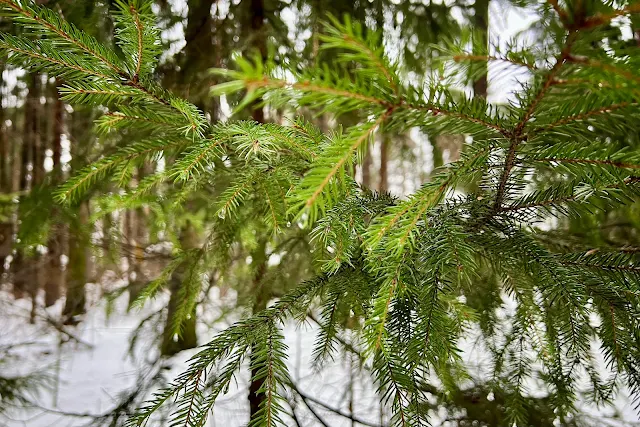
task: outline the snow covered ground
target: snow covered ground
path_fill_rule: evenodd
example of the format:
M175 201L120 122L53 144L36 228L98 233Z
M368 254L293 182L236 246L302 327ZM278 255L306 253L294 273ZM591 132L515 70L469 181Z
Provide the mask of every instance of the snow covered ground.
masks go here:
M98 415L107 412L119 401L118 397L124 391L134 389L149 369L149 362L157 357L156 345L146 342L143 333L133 355L129 354L130 338L140 321L154 312L163 302L159 302L134 313L126 313L127 294L115 301L112 313L108 316L104 301L96 304L86 315L80 325L68 329L74 336L70 337L47 324L45 312L40 313L35 324L28 324L31 303L25 299L16 301L7 293L0 293L0 348L11 343L26 344L11 351L18 359L6 366L0 365L0 373L4 375L25 374L35 369L44 369L56 378L52 388L38 397L37 401L42 408L20 413L12 413L10 421L0 418L0 427L72 427L86 425L91 419L85 415ZM331 364L319 374L310 367L311 351L316 334L311 326L288 326L285 331L286 343L290 350L289 364L291 376L302 392L309 395L310 399L320 401L348 415L350 401L354 402L354 417L375 425L385 422L369 376L350 367L348 360ZM208 425L231 427L246 425L248 417L247 385L249 376L246 370L238 376L239 382L217 405ZM330 426L351 426L351 421L324 409L318 404L310 403L314 411ZM171 369L166 372L168 376L179 373L196 350L183 352L171 360ZM320 424L303 403L299 402L296 413L300 421L309 426ZM202 323L198 331L203 343L215 333ZM60 312L61 302L47 310L51 313ZM216 318L221 312L215 313L208 307L207 317ZM228 298L220 301L220 308L234 301ZM224 328L228 323L219 321L214 330ZM97 288L92 286L93 299L97 298ZM61 340L68 341L60 348L59 344ZM350 371L353 384L349 388Z
M24 374L36 368L45 369L56 378L53 387L36 399L42 408L26 412L11 414L12 420L0 420L1 427L73 427L86 425L91 419L85 415L98 415L109 411L118 401L123 391L136 389L149 370L149 362L157 358L156 346L149 341L153 327L161 326L159 320L152 321L141 334L132 355L129 351L130 339L138 324L163 304L161 300L137 312L126 312L127 294L114 301L113 309L107 310L104 300L98 303L99 286L90 285L90 299L95 303L80 324L68 330L72 337L52 327L47 321L47 312L40 311L35 324L28 324L30 303L25 300L15 301L8 293L0 293L0 347L18 343L26 344L11 351L19 358L5 366L0 364L0 374ZM297 328L292 325L285 328L286 342L289 348L289 364L291 376L302 392L308 396L308 403L327 426L352 426L351 421L323 408L318 402L349 415L351 404L354 418L372 425L385 425L387 418L383 415L370 378L366 372L359 372L347 357L330 364L320 374L310 367L311 351L315 337L314 327L307 325ZM247 390L248 373L246 369L239 376L238 384L217 404L208 426L240 427L246 424L248 415ZM233 305L233 295L222 298L214 291L213 299L218 305L208 305L203 320L218 318L223 308ZM462 344L467 361L482 369L481 351L471 339ZM626 397L621 396L615 405L626 421L640 424L640 420ZM299 421L306 426L322 425L303 402L299 401L295 411ZM169 377L181 371L194 351L187 351L175 357L166 373ZM204 323L199 325L199 334L203 343L217 330L224 328L233 318L233 314L224 321L218 321L212 330ZM585 406L584 411L598 417L614 414L612 409L604 410ZM60 305L49 308L50 313L60 312ZM63 346L59 346L60 340L67 341ZM292 419L288 425L295 425Z

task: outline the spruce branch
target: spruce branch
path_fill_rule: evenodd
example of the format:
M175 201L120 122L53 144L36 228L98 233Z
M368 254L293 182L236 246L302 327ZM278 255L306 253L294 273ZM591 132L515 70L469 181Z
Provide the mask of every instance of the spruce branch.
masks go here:
M571 48L578 34L572 30L566 37L566 41L555 63L547 73L541 86L533 95L533 97L529 103L525 108L524 114L515 127L513 133L506 157L505 163L497 188L495 200L493 204L493 211L497 212L501 206L505 193L508 179L513 168L516 162L516 152L518 147L523 141L525 128L535 111L537 106L553 85L553 81L571 54Z
M149 156L156 156L166 150L174 149L185 143L183 140L165 140L159 139L157 140L145 141L139 142L123 148L112 155L103 158L86 167L80 171L75 176L68 180L57 190L56 196L60 202L71 203L80 199L94 182L105 177L107 173L119 165L128 164L133 161L147 158Z
M350 99L357 101L365 102L371 104L376 104L387 108L389 103L385 100L352 91L340 89L336 89L330 86L319 85L309 80L305 80L291 83L284 80L275 79L266 77L244 80L245 87L250 91L254 91L257 89L284 89L288 88L304 92L308 92L321 94Z
M350 138L352 141L350 145L340 144L336 144L332 145L331 150L324 153L326 159L316 159L316 164L300 183L296 192L297 197L303 204L305 210L308 211L317 205L320 197L327 197L322 193L325 193L329 185L336 180L339 173L350 161L356 152L360 150L366 141L370 139L375 131L382 125L392 112L390 108L375 120L364 125L361 131L352 136L350 135L344 142L348 144ZM327 170L329 164L334 165Z
M399 94L399 86L397 80L397 74L387 62L381 42L378 38L380 33L376 33L373 39L365 41L362 37L362 29L358 26L353 26L349 19L342 25L337 19L333 18L332 25L326 25L329 35L322 35L322 39L325 43L322 47L325 51L337 47L341 47L350 50L362 53L366 61L371 63L384 77L384 79L391 87L397 97ZM352 59L350 55L346 58Z
M34 70L59 70L60 77L74 78L75 76L71 74L71 70L93 77L106 80L111 80L114 76L103 73L99 70L92 69L80 63L74 62L74 58L55 50L44 42L35 43L25 39L7 34L0 34L0 49L11 53L8 58L13 64L20 65L25 62L31 66ZM61 67L61 69L55 68L49 68L53 66Z
M568 62L594 68L602 69L603 70L622 77L629 81L640 83L640 76L635 75L632 71L626 69L618 65L614 65L595 59L583 56L574 55L570 54L566 59Z
M57 14L42 6L38 6L27 0L0 0L0 4L12 11L19 17L22 17L26 23L33 23L52 35L58 37L67 44L76 48L92 57L96 58L112 70L119 75L123 75L124 71L118 64L115 54L109 51L105 48L94 38L79 30L74 26L63 20Z

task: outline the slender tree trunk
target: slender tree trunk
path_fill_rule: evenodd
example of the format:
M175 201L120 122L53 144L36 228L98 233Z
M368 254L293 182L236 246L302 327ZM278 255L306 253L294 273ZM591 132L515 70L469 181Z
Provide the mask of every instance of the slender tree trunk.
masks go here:
M144 247L146 243L146 223L147 217L143 208L138 208L128 212L129 227L127 239L130 245L129 251L129 288L130 304L137 299L145 284L146 280L143 269L144 255ZM139 183L145 175L144 167L138 168L137 179Z
M176 79L186 97L206 113L208 105L213 105L209 112L213 120L216 115L215 106L208 95L191 91L190 84L195 81L200 81L197 75L213 66L218 53L212 54L213 26L213 20L211 14L211 8L216 0L188 0L188 11L185 32L186 43L181 63L181 69ZM178 304L178 292L185 274L186 266L180 266L171 277L169 289L171 293L168 310L168 315L161 345L161 354L170 355L197 346L196 327L196 310L184 326L183 336L174 337L172 330L172 320ZM183 249L197 247L199 237L194 227L190 224L180 232ZM135 287L130 297L133 298L140 288ZM133 235L135 230L131 229L129 236Z
M29 74L27 83L28 91L25 101L24 108L24 128L20 160L21 164L19 182L19 191L24 192L29 190L33 175L30 171L30 166L34 164L33 160L35 144L35 140L37 132L37 120L35 103L39 101L39 75L35 74ZM14 294L16 298L22 298L26 292L31 295L32 284L36 282L36 278L34 272L34 266L25 255L23 250L17 249L11 264Z
M34 82L35 98L32 103L33 113L32 129L33 153L32 176L32 188L43 186L45 174L44 163L46 146L43 142L43 137L47 137L43 129L46 129L46 118L43 112L41 98L44 92L42 86L41 75L33 75ZM33 274L32 281L29 285L29 291L32 302L31 322L35 322L35 316L37 304L36 300L39 290L43 288L44 280L43 260L41 254L36 252L30 260L30 263L33 267Z
M388 139L385 134L382 133L380 143L380 171L379 192L383 193L388 191L388 174L389 152L389 143Z
M34 98L32 104L32 113L33 117L32 124L33 161L32 168L32 187L40 186L43 183L45 174L44 165L45 152L46 148L43 142L43 133L44 128L42 125L43 122L42 105L40 100L43 94L41 88L42 84L40 75L33 75Z
M161 355L170 356L187 349L197 347L196 322L196 316L195 309L190 318L184 322L182 335L176 336L172 333L175 313L179 304L179 290L183 283L186 275L189 273L188 266L183 264L174 270L170 280L170 288L171 294L168 309L168 313L161 345ZM194 249L200 247L200 237L192 224L189 221L181 231L180 236L180 242L183 250Z
M256 298L253 307L254 314L264 309L270 298L270 290L264 288L263 278L267 268L266 251L266 239L258 247L252 256L253 262L256 268L253 280L253 288ZM263 61L267 59L267 35L265 29L265 13L264 0L251 0L251 19L250 24L253 49L261 55ZM250 420L255 419L256 415L263 404L265 397L264 393L258 393L264 384L264 379L258 379L258 373L259 367L256 361L256 349L252 347L250 355L251 379L248 397L250 408ZM264 110L260 105L260 100L256 100L252 112L252 118L257 122L262 123L265 121Z
M63 249L61 224L56 223L51 231L47 245L48 251L48 266L47 273L44 284L45 296L45 306L48 307L54 304L60 297L63 278L63 273L61 261L62 249ZM56 80L52 95L53 103L52 134L51 146L52 152L52 170L50 176L50 184L57 185L62 179L61 157L62 151L61 142L64 129L64 106L62 101L58 98L57 88L62 83ZM52 212L55 217L58 211L55 207Z
M367 152L365 154L364 160L362 164L362 183L363 187L370 189L372 185L372 180L373 158L371 152L372 146L367 148Z
M218 0L188 0L188 7L187 21L185 29L185 38L184 59L181 63L180 82L183 87L183 93L200 109L213 115L212 106L212 99L207 92L202 90L202 74L215 65L216 50L212 49L212 44L214 28L211 13L212 6Z
M251 20L250 24L251 32L251 36L253 41L252 46L257 53L259 53L263 61L267 59L267 50L265 28L265 13L264 0L251 0ZM263 123L265 120L264 111L263 107L259 106L260 103L258 99L257 102L253 104L252 117L256 122Z
M488 45L489 19L489 6L490 0L475 0L474 9L474 14L472 23L476 32L475 33L479 39L474 45L483 47L479 50L474 51L474 54L483 55L487 53ZM488 84L487 76L488 64L484 63L484 71L473 83L474 95L486 98L487 94Z
M3 64L0 64L0 192L10 192L11 183L10 182L10 163L9 161L10 151L8 143L7 130L5 124L6 119L5 112L2 102L4 99L4 85L3 74L4 68Z
M86 309L86 299L85 294L86 284L89 279L90 266L89 249L89 238L92 228L89 222L89 212L90 206L88 200L82 200L76 208L75 217L68 227L68 263L66 267L66 294L65 305L62 313L67 322L74 323L74 317L83 314ZM90 124L92 117L83 111L75 111L68 122L69 128L69 135L72 140L71 147L71 170L75 171L82 167L86 156L88 147L87 143L91 141Z
M253 313L257 313L265 309L271 296L271 290L266 288L264 280L268 265L266 251L267 239L263 238L259 242L256 249L252 253L252 263L255 267L252 286L253 292L255 298L252 309ZM256 361L255 354L257 350L252 345L250 358L251 372L251 379L248 398L250 406L250 418L252 421L263 404L264 398L264 393L258 393L264 382L264 379L256 379L261 368Z
M475 38L474 43L473 53L477 55L486 55L489 47L488 42L489 8L489 4L490 0L476 0L473 7L474 13L472 20ZM444 134L434 136L433 151L433 155L434 169L444 164L445 160L444 155L447 154L447 163L455 161L459 159L464 143L464 135L454 134ZM479 97L486 98L487 94L488 84L487 76L488 70L488 63L485 62L482 66L484 71L473 82L474 96Z
M0 193L11 193L12 189L11 180L11 164L10 159L12 154L8 142L9 141L8 134L9 130L5 123L6 119L3 105L4 95L4 84L3 77L4 66L0 63ZM3 283L4 273L4 267L6 258L11 254L12 248L11 239L12 235L13 225L10 220L0 222L0 283Z
M135 243L135 239L134 235L135 231L135 210L129 209L124 212L124 240L122 244L125 255L126 253L127 263L127 276L129 291L129 306L136 299L138 294L135 282L136 275L134 271L136 262L134 251Z
M67 323L76 323L74 317L85 313L86 309L86 299L85 290L88 277L89 264L88 253L87 228L89 224L89 205L87 201L83 201L80 205L78 215L70 228L69 239L69 266L67 280L67 288L65 304L62 315Z
M113 260L112 255L113 243L112 235L114 231L115 225L114 219L112 214L103 215L101 226L102 234L101 244L102 254L102 262L104 270L109 270L118 271L118 262Z
M366 188L373 189L373 157L371 152L373 148L373 144L367 148L362 166L362 185ZM384 25L384 15L383 2L379 0L380 1L375 2L376 20L376 31L382 32ZM387 178L386 174L387 172L386 158L383 160L381 155L380 164L378 190L382 191L383 183L382 185L383 178L382 174L384 169L385 191L387 186L386 182ZM380 149L380 154L386 149L385 136L383 133L379 133Z
M23 167L22 156L22 150L24 142L24 134L21 138L12 126L11 132L14 137L14 141L10 147L10 192L13 193L20 191L20 186L22 182L21 176ZM8 246L7 251L7 256L13 253L13 236L17 231L17 223L13 217L3 227L3 233L6 237L4 245ZM19 292L14 283L15 279L13 273L15 269L14 265L16 262L15 253L10 265L10 270L6 273L5 280L7 277L12 284L12 290L16 298L20 298ZM16 117L17 113L14 108L11 118L13 123L17 123Z

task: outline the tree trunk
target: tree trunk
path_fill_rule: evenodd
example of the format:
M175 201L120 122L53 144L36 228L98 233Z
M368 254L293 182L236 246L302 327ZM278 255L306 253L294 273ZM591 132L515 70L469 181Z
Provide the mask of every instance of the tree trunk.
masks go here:
M383 193L388 191L388 174L389 152L389 143L385 134L382 134L380 144L380 171L379 192Z
M465 138L463 134L445 134L443 135L439 135L435 137L435 145L442 159L440 165L444 164L445 156L446 153L446 163L450 163L458 160L460 157Z
M10 165L9 158L10 154L7 134L7 130L5 124L6 118L4 109L2 102L4 99L4 87L3 74L4 68L3 64L0 64L0 90L2 91L0 94L0 193L10 192L11 183L10 182Z
M88 265L89 267L87 232L86 228L89 224L89 206L87 201L83 201L80 205L78 215L75 221L71 224L69 236L69 246L67 288L65 305L62 313L66 323L76 323L74 317L85 313L86 307L86 302L85 289L88 276Z
M32 105L33 110L32 131L33 153L32 176L32 188L43 186L45 174L44 163L46 147L43 143L44 123L46 123L46 118L44 117L41 99L43 91L41 77L40 75L33 75L34 98ZM43 288L44 280L44 268L42 255L36 251L30 261L33 272L32 282L28 285L30 296L32 301L31 322L35 322L36 301L39 290Z
M0 158L0 193L12 193L11 176L11 164L10 159L12 154L10 148L8 134L9 129L5 124L6 119L5 115L5 111L3 107L4 93L4 82L2 76L5 67L0 63ZM10 220L0 222L0 285L3 281L5 260L12 253L12 244L11 239L12 235L13 225Z
M205 112L209 112L213 117L214 113L212 109L213 99L204 88L208 88L207 84L202 85L203 73L215 65L216 50L212 48L212 42L214 29L211 13L212 6L216 0L188 0L187 22L185 28L185 42L184 52L179 79L183 94L199 108Z
M265 287L264 278L268 266L266 251L267 239L263 238L259 242L256 249L252 253L252 263L255 267L252 288L255 298L252 309L253 313L257 313L265 309L271 296L271 290ZM256 361L256 349L252 346L250 355L251 377L248 398L250 405L250 420L254 419L265 399L264 393L258 393L264 382L264 379L256 379L261 368Z
M253 288L256 298L253 307L253 313L259 312L265 308L267 303L270 298L270 290L264 289L263 278L267 268L266 252L266 238L260 243L252 256L253 262L256 267L253 282ZM265 15L264 0L251 0L251 19L250 23L252 42L252 46L260 55L263 61L267 59L267 35L265 29ZM252 347L250 356L251 376L248 398L250 406L250 420L255 419L256 415L263 404L265 398L264 393L258 393L264 383L264 379L258 379L257 374L260 367L256 362L255 349ZM264 110L259 99L253 104L252 117L256 122L262 123L265 121Z
M188 0L188 11L185 32L186 43L181 63L181 69L176 79L178 85L187 98L205 112L209 109L210 116L214 121L217 115L215 104L207 93L192 93L189 85L194 81L199 81L198 75L215 65L217 53L212 53L213 31L213 19L211 15L211 8L216 0ZM172 323L175 311L179 303L178 298L178 293L186 272L187 266L182 265L177 268L170 279L169 288L171 294L168 309L168 314L161 345L161 353L167 356L197 346L196 325L196 311L192 313L191 318L185 323L182 336L174 337L172 330ZM198 246L200 237L192 225L188 224L180 233L180 239L184 249L194 248ZM130 230L132 236L136 231ZM133 293L138 292L134 288Z
M90 207L89 200L85 198L74 207L74 216L67 229L68 263L66 267L66 298L63 315L69 323L74 323L74 317L84 313L86 309L85 291L91 270L90 247L90 238L93 227L89 222ZM72 174L85 166L85 160L89 155L92 144L95 140L92 131L92 123L94 119L94 112L84 109L76 109L68 118L66 122L70 139L71 157L70 163Z
M191 316L183 325L183 333L176 337L173 332L173 325L175 313L179 304L179 289L183 284L185 276L189 274L188 265L183 264L174 270L169 283L171 294L168 309L168 313L161 345L161 354L165 356L170 356L187 349L194 348L197 346L196 324L196 315L195 308ZM189 221L181 231L180 236L180 242L183 250L195 249L200 246L199 236L192 224Z
M130 304L135 301L146 284L146 280L143 269L144 255L144 247L146 243L146 221L147 217L143 208L128 211L127 218L129 223L128 228L127 242L129 243L129 290ZM138 183L144 178L144 167L139 167L137 177Z
M35 103L39 101L39 75L35 74L29 74L27 83L28 91L25 101L24 108L24 128L20 160L21 164L19 182L19 191L24 192L29 191L31 181L33 177L29 170L30 166L34 164L33 160L35 144L35 140L37 132L37 120ZM25 255L23 250L17 249L11 264L13 283L14 297L19 298L24 296L25 292L32 296L32 289L36 280L36 276L34 273L34 266Z
M489 17L489 4L490 0L475 0L474 9L474 15L472 21L476 34L479 39L474 45L483 47L478 50L477 47L473 54L486 55L488 47ZM488 84L487 76L488 64L484 63L484 71L473 83L474 95L486 98L487 94Z
M260 55L263 61L267 59L267 49L265 29L265 15L264 0L251 0L251 17L250 26L251 30L252 46L256 52ZM261 100L258 99L253 105L252 110L252 118L257 122L262 123L265 121L264 110L262 106L260 106Z
M45 296L45 306L48 307L54 304L60 297L63 278L64 273L62 269L61 258L63 252L61 224L55 224L52 230L47 244L48 252L48 268L44 284ZM61 157L62 149L61 145L62 135L64 131L64 103L58 98L57 87L61 86L61 81L56 81L56 85L53 88L52 98L54 103L53 108L52 131L51 150L52 148L52 170L50 176L50 181L51 185L56 185L60 183L62 179ZM52 213L55 217L58 211L54 206Z
M371 148L374 146L367 147L367 148L362 165L362 184L364 188L370 189L372 185L372 178L373 160L371 152Z

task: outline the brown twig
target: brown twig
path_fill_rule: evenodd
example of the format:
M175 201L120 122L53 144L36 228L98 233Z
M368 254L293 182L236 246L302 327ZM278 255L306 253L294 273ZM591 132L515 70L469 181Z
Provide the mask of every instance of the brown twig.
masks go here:
M588 29L596 26L608 24L614 19L618 17L630 14L640 13L640 3L636 3L622 9L616 10L611 13L605 15L601 14L596 15L585 19L580 26L581 29Z
M555 78L559 71L571 54L571 49L577 35L576 31L572 31L568 35L564 46L554 65L549 71L542 86L527 108L524 115L515 127L509 148L507 154L502 174L499 181L496 196L493 207L493 213L499 211L505 194L507 182L511 171L515 164L517 148L522 141L526 139L524 132L525 127L531 118L536 108L552 86Z
M307 394L302 391L291 381L287 385L302 399L305 404L312 412L317 419L321 420L315 412L311 409L310 403L313 403L329 411L348 419L356 423L361 424L365 426L372 427L384 427L360 418L352 414L344 412L338 408L335 408Z
M137 11L133 5L130 6L130 11L134 18L135 25L137 30L138 40L138 55L136 63L136 68L135 73L132 79L134 83L138 82L142 62L143 44L143 27L139 15Z

